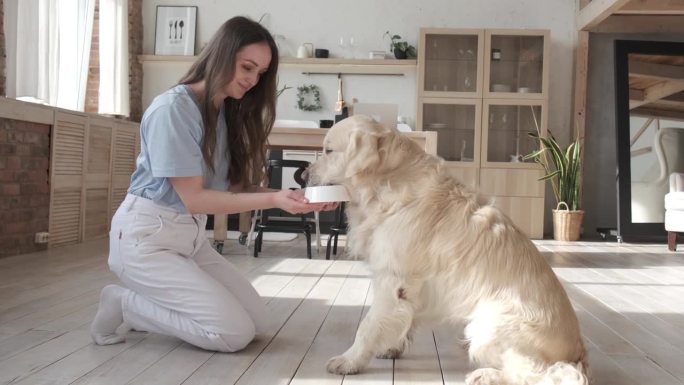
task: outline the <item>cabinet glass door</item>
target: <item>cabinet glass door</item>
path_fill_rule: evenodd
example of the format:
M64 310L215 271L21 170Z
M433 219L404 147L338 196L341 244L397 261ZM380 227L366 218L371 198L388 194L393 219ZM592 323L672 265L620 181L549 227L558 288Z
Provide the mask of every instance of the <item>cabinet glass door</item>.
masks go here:
M481 78L479 69L482 61L480 53L482 49L480 45L482 40L478 34L448 34L426 33L424 43L425 67L423 83L423 91L426 96L469 96L473 96L481 88L479 83Z
M489 66L488 77L488 92L497 93L496 97L506 97L506 94L539 94L543 92L544 74L544 36L502 35L492 33L487 53Z
M534 160L522 160L524 156L539 148L539 144L527 134L533 132L546 132L542 124L545 120L542 115L543 111L541 104L516 105L512 104L498 104L494 102L487 104L484 119L487 119L485 132L486 136L486 147L485 152L486 162L508 163L512 166L521 166L523 162L533 164Z
M433 99L427 100L422 104L423 124L422 130L438 132L438 141L437 154L447 161L460 162L472 165L479 161L479 148L480 144L479 131L475 128L480 126L480 103L476 100L464 100L456 102L442 102Z

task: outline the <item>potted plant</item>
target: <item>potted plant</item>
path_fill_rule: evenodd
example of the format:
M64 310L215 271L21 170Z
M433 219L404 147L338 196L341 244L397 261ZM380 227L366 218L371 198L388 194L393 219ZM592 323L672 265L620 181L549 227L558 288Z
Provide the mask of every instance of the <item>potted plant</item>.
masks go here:
M556 207L553 211L554 239L566 241L575 241L579 239L582 220L584 212L581 208L581 196L582 142L578 136L565 148L561 147L549 130L549 137L542 137L539 131L527 134L540 143L540 149L532 152L522 158L526 160L532 159L543 167L546 174L539 180L546 180L550 181L556 201Z
M398 59L416 58L417 56L416 48L405 41L402 41L400 35L392 34L387 30L383 36L389 36L391 41L390 44L390 51L394 53L395 58Z

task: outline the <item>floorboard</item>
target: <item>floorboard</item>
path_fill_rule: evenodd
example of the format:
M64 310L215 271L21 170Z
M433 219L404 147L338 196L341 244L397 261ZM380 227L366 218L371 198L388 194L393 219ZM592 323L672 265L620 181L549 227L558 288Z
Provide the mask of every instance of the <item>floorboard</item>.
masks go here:
M109 346L96 346L91 342L88 327L96 311L101 287L118 280L106 269L107 239L57 249L0 259L0 384L160 384L209 385L214 384L375 385L440 384L463 385L467 373L473 369L462 341L462 329L445 325L416 331L411 346L401 359L372 359L367 369L358 375L340 376L327 373L324 368L328 359L345 351L353 342L358 325L372 303L373 294L368 269L362 261L326 261L323 254L307 260L303 238L288 242L266 242L259 258L252 258L252 251L234 241L225 241L224 256L251 281L270 311L272 330L260 336L241 352L228 354L203 351L175 338L141 332L128 332L126 343ZM669 253L663 244L620 244L608 242L561 242L544 240L535 242L562 282L578 315L589 353L589 362L596 385L684 385L684 252Z

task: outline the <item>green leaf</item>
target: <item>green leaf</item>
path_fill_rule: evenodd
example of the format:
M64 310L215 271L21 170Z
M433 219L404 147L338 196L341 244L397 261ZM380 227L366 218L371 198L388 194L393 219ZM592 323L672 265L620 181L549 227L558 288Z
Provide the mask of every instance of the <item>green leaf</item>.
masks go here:
M559 171L556 171L539 178L540 182L542 180L548 180L555 177L559 174Z
M524 160L532 159L543 167L545 174L540 180L545 180L550 182L553 188L554 194L557 202L565 201L571 210L576 210L580 208L581 178L581 166L582 158L581 139L575 138L565 149L560 146L550 131L548 137L542 137L538 132L529 132L528 136L538 142L540 147L523 156Z

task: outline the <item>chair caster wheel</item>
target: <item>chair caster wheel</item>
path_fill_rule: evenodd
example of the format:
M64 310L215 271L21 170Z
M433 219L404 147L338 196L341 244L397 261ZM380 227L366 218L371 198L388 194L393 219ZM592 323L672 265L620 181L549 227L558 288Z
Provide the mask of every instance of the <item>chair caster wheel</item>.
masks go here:
M214 243L214 247L219 254L221 254L223 249L224 243L221 241L215 241Z
M246 245L247 239L247 234L241 234L238 239L239 244L242 245Z

